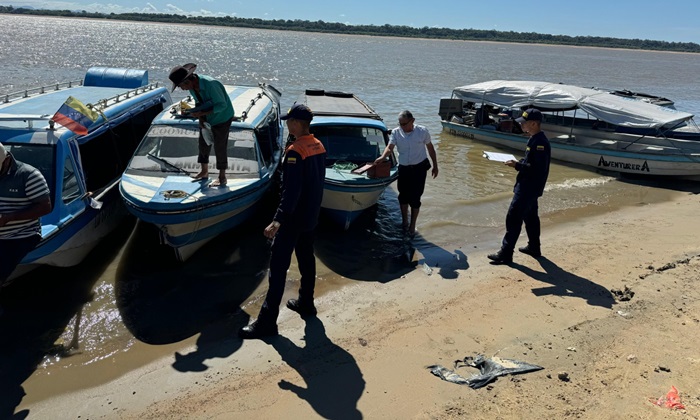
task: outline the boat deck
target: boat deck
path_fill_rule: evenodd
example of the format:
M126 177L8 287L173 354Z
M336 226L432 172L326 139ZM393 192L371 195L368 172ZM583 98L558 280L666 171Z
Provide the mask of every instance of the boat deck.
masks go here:
M308 89L305 93L302 100L312 111L315 116L340 116L368 118L381 120L381 117L367 104L352 93L332 91L316 90Z

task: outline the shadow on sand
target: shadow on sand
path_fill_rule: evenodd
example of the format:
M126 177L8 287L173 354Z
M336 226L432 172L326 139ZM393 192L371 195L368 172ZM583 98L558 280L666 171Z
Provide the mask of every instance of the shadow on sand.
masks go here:
M135 221L129 217L123 224L91 251L83 262L77 266L68 268L52 267L40 267L16 279L2 290L2 305L6 310L0 318L0 408L0 419L12 418L17 420L28 416L28 409L12 415L26 393L20 384L30 377L46 356L68 357L77 346L78 330L83 306L94 299L93 287L126 241ZM73 342L65 345L56 343L66 329L74 329Z
M306 320L304 339L306 343L304 347L299 347L286 337L280 336L272 337L264 341L269 344L279 353L283 361L296 370L305 382L306 387L284 380L280 381L278 385L281 389L293 392L301 399L305 399L322 418L331 419L362 419L362 413L357 409L357 404L365 388L365 380L353 356L341 347L332 342L326 334L325 327L319 318L313 317Z
M564 270L553 262L545 257L539 257L538 261L545 272L537 271L525 266L515 263L511 264L512 267L517 269L533 279L552 284L552 286L533 289L533 293L537 296L553 295L562 296L577 297L586 300L590 305L611 308L615 302L613 295L610 291L588 279L576 275Z
M441 247L429 241L417 232L411 242L412 246L422 254L423 258L417 261L418 266L423 266L427 265L433 273L436 269L439 275L444 279L448 279L452 280L457 279L459 270L466 270L469 268L468 257L460 250L455 250L452 253Z
M242 346L242 341L236 334L239 329L248 324L249 320L249 316L243 312L239 314L213 323L203 328L196 343L197 347L194 351L184 354L177 352L174 353L175 360L171 366L176 370L182 372L201 372L205 371L209 368L204 362L209 359L220 358L225 358L236 352Z
M201 340L206 343L214 337L235 336L236 326L246 321L240 307L251 295L265 277L269 262L269 244L263 234L263 218L257 218L249 223L221 234L183 263L176 261L172 247L159 244L156 228L152 225L139 222L134 230L120 263L115 284L116 303L126 327L140 341L150 344L165 344L177 342L199 333L206 334Z

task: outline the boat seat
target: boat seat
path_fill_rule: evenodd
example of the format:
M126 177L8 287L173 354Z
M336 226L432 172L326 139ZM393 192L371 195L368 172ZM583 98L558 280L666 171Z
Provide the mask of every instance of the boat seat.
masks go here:
M595 145L608 149L617 149L618 147L618 142L615 140L601 140L601 141L595 144Z
M560 135L555 137L555 140L559 142L574 143L576 139L575 136L565 135Z

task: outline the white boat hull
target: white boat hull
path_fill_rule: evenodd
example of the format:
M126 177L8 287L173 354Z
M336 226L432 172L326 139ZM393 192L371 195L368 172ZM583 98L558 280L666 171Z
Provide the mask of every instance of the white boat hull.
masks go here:
M170 246L175 250L176 257L180 261L185 261L191 257L195 252L215 238L217 234L230 228L230 225L240 224L234 220L243 221L253 207L257 203L250 203L249 205L210 217L176 224L155 224L159 230L161 242Z
M549 126L543 126L543 130L548 137L552 148L552 159L582 165L589 168L629 174L653 176L663 176L693 179L700 178L700 143L697 144L698 153L677 154L665 153L663 147L659 146L623 141L625 134L612 134L594 139L582 135L574 136L573 142L568 134L558 134L562 131ZM443 121L443 128L449 133L478 141L524 152L528 136L477 128L462 124ZM675 144L683 144L692 148L687 141L674 140Z
M386 186L374 190L364 191L340 190L333 188L325 188L321 207L334 221L341 225L344 229L348 229L351 223L365 210L375 205L386 188Z

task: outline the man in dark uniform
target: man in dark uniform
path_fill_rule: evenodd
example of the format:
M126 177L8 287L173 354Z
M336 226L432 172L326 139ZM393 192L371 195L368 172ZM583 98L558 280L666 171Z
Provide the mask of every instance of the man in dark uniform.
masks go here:
M514 189L514 195L506 217L506 233L502 241L501 249L496 253L487 256L496 264L508 264L512 262L513 252L524 221L529 245L519 248L519 251L536 258L541 257L540 240L540 220L538 214L538 198L542 196L548 175L551 156L551 147L546 135L541 130L542 113L538 110L531 108L522 113L522 116L516 119L523 130L531 136L528 140L524 158L519 161L509 160L505 164L516 169L518 173Z
M281 200L272 222L265 228L264 235L273 240L269 274L269 289L257 320L239 330L239 336L244 339L261 338L278 334L277 319L286 281L286 274L291 262L292 252L295 252L301 277L298 299L290 299L287 303L287 307L304 317L316 315L317 311L313 303L316 271L316 265L313 247L315 229L320 211L324 185L326 151L322 143L311 134L309 129L313 114L307 106L302 104L295 104L281 119L286 120L289 134L294 137L294 142L286 148L283 166L283 179Z

